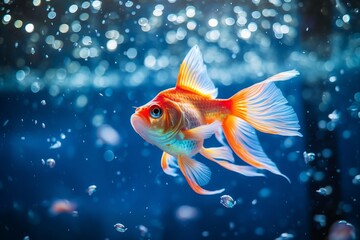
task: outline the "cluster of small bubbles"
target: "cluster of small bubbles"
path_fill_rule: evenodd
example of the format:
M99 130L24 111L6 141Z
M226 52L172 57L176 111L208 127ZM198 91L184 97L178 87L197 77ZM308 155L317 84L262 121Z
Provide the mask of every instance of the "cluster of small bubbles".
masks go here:
M151 53L150 53L145 57L144 62L145 67L155 70L159 70L168 66L169 65L169 61L168 57L164 56L159 57L158 59Z
M206 34L205 39L209 42L215 42L219 40L220 36L220 31L218 30L210 30L212 31L208 31Z
M148 19L144 17L143 17L138 20L138 24L140 25L143 32L149 32L151 30L151 26Z
M117 30L109 30L105 33L105 37L109 39L107 42L106 46L109 52L110 51L115 51L118 45L124 42L124 36L120 34Z
M208 42L217 43L217 47L229 49L233 53L232 57L235 58L243 54L239 42L244 41L250 44L257 44L261 45L261 51L269 49L273 38L282 39L281 43L290 44L292 40L297 38L295 28L298 23L293 14L297 7L294 1L269 0L264 6L260 0L253 0L248 3L253 7L231 4L223 9L224 13L218 16L214 14L205 14L205 10L200 10L190 4L183 9L164 15L167 10L174 11L165 3L155 3L149 9L149 17L142 14L140 18L133 18L131 22L137 22L141 28L142 32L154 32L159 39L164 39L169 44L175 44L185 40L189 46L197 43L199 34ZM53 36L53 40L48 45L54 49L60 51L68 44L73 44L73 57L81 62L90 58L100 58L102 50L116 53L121 43L125 41L134 41L139 38L126 32L125 37L105 39L103 43L92 35L93 27L91 22L85 22L92 19L93 14L104 13L106 22L117 18L112 12L108 13L102 8L104 2L99 0L70 3L64 13L68 15L64 19L59 9L51 6L46 6L48 19L61 20L59 25L55 26L55 22L44 30L39 24L32 23L27 19L19 20L11 12L6 12L1 19L4 24L14 23L15 28L22 28L25 24L25 31L34 34L47 33L43 36ZM143 68L136 62L128 62L121 67L127 72L133 74L143 75ZM135 1L118 1L119 5L133 15L132 9L139 9L141 5L136 5ZM349 13L343 12L338 19L343 26L349 26L354 17ZM246 62L246 66L262 66L266 59L260 58L260 62L256 61ZM96 87L103 86L105 77L94 81L87 81L86 84L96 84ZM28 53L36 55L41 48L37 46L29 46ZM61 86L66 84L58 84L60 86L53 86L49 87L54 95L58 94ZM33 0L33 6L45 5L45 0ZM127 85L136 86L144 82L131 77L135 82ZM325 128L334 129L334 123L325 123ZM155 60L153 71L161 68ZM58 30L56 34L52 32L51 26ZM91 41L82 41L87 37L91 38ZM236 41L227 41L235 37ZM257 50L251 50L261 56ZM129 59L134 59L138 56L133 58L126 54ZM176 0L171 0L167 3L172 3ZM99 46L95 46L98 40ZM67 84L73 84L71 80ZM66 33L70 36L61 35ZM85 8L90 10L84 12ZM105 26L115 26L110 24ZM115 29L110 31L120 31ZM12 1L4 0L9 3ZM16 46L23 43L19 42Z
M54 39L56 38L52 35L48 35L45 40L45 42L49 45L54 49L61 49L63 46L63 42L62 40Z
M164 6L161 4L157 4L155 7L154 12L153 10L153 14L155 17L159 17L163 14Z

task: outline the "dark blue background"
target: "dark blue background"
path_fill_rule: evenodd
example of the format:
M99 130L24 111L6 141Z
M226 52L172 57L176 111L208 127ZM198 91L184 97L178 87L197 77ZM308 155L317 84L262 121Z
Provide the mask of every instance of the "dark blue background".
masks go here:
M80 6L82 2L42 2L39 7L34 7L32 1L0 2L0 17L11 13L11 21L0 26L0 239L22 239L26 236L36 239L275 239L286 232L294 235L294 239L326 239L331 225L337 220L345 220L353 224L359 235L360 186L352 183L354 176L360 173L359 128L360 93L359 6L349 0L341 8L324 1L292 1L287 12L280 5L276 6L270 2L244 1L178 1L174 3L164 2L163 22L148 32L143 32L138 25L138 18L151 16L155 6L161 2L141 1L127 8L122 1L103 1L101 10L80 9L74 14L68 13L69 5L76 4ZM154 97L158 92L175 85L178 66L189 50L194 39L203 53L214 57L214 61L206 64L222 98L227 98L238 91L275 73L296 68L302 75L289 81L277 84L299 117L303 138L277 136L259 133L259 138L266 153L291 180L291 185L283 178L267 172L265 178L249 178L223 169L199 156L195 157L209 166L213 173L211 181L205 188L210 190L222 188L239 203L230 210L220 204L220 195L204 196L195 194L181 176L174 178L163 173L160 164L161 151L147 143L133 131L129 120L135 106L143 105ZM241 26L222 26L221 17L238 17L233 10L237 4L250 16L252 11L270 8L278 11L276 16L267 18L271 24L284 21L283 14L290 14L295 21L288 24L297 33L292 37L276 38L272 29L260 29L248 40L241 39L237 34ZM171 45L166 42L166 34L181 27L186 28L186 23L176 24L166 20L167 14L184 12L189 5L197 7L197 15L193 19L198 24L196 31L189 31L185 39ZM219 18L219 28L228 41L242 50L234 55L231 49L206 39L209 18ZM78 42L70 42L71 33L58 34L58 25L80 19L80 13L88 13L90 17L82 25ZM103 117L102 123L111 126L121 137L117 145L102 143L98 134L99 126L94 123L94 116ZM74 49L83 47L81 41L82 36L92 36L94 46L101 48L99 57L83 59L74 57ZM68 212L53 216L49 210L53 201L65 199L76 204L77 217ZM105 31L116 28L124 37L124 41L115 52L106 51ZM167 56L171 61L165 69L147 69L143 61L150 52L156 57ZM31 34L14 27L15 18L34 23L35 31ZM181 220L176 214L182 206L190 206L197 214L189 220ZM97 78L96 69L103 60L107 61L104 85L95 84ZM67 72L65 80L58 80L57 71L67 70L73 62L82 67L75 73ZM62 50L53 49L45 40L49 34L64 42ZM335 110L341 115L334 129L321 126L332 123L328 116ZM316 153L316 160L305 165L303 151ZM328 196L322 196L315 191L324 186L331 186L334 191ZM128 48L137 48L137 58L128 60L125 53ZM53 169L41 163L48 158L55 158L56 164ZM114 223L123 223L128 229L123 233L116 232ZM110 149L115 154L114 160L106 161L103 154ZM124 67L130 61L136 64L137 69L133 74ZM85 74L86 84L77 85L77 73ZM255 54L262 63L247 61L247 53ZM47 14L52 6L58 14L54 20L49 20ZM336 22L348 13L351 21L342 25ZM313 219L320 214L327 218L323 226ZM90 197L85 189L94 184L98 187ZM16 74L22 70L27 73L25 80L18 80ZM217 141L212 138L206 141L205 146L218 146ZM56 149L48 149L57 139L63 145ZM87 104L80 108L77 99L87 97ZM140 232L139 225L147 226L148 231L145 235ZM139 72L145 75L139 84L135 83ZM270 41L268 47L261 46L261 40ZM40 88L34 90L34 82L40 82ZM38 41L31 40L36 33L40 36ZM229 87L222 81L231 78ZM332 76L336 77L336 82L328 81ZM332 154L323 154L329 148ZM65 133L65 140L59 137ZM31 54L32 46L36 52Z

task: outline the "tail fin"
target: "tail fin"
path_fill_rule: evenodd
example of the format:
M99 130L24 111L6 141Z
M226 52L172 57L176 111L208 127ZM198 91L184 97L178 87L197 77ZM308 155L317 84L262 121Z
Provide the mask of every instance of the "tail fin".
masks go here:
M280 172L275 163L270 160L265 153L262 148L256 135L255 130L247 123L240 118L236 117L232 115L230 115L225 118L223 125L223 128L225 136L228 142L235 153L243 160L249 164L257 168L264 169L268 170L275 174L282 176L290 182L289 178Z
M302 136L302 134L298 131L300 128L298 119L292 107L286 104L288 103L279 89L275 86L274 81L284 81L293 78L299 74L295 69L290 71L284 72L275 75L261 82L242 90L230 98L232 115L241 118L258 130L266 133L275 134L286 136Z
M284 97L279 89L275 86L274 81L284 81L293 78L299 74L295 69L277 74L261 82L242 90L229 99L231 111L230 115L226 117L223 123L223 128L225 136L232 149L242 160L255 167L262 169L267 169L275 174L283 176L289 181L287 177L280 172L275 163L269 159L263 150L255 133L255 129L266 133L277 134L287 136L303 136L298 131L300 128L297 117L291 106L286 105L287 101Z

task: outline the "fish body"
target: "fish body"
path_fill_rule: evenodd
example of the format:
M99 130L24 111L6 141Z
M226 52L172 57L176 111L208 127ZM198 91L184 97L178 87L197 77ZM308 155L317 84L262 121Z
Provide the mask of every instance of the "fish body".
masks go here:
M135 131L145 140L163 150L161 165L167 175L178 176L179 169L192 189L199 194L214 194L221 193L224 189L211 191L203 189L202 186L208 183L211 177L211 171L206 165L192 158L199 153L210 160L229 170L248 176L264 176L257 169L265 169L289 179L280 172L274 162L269 159L263 150L255 133L255 129L267 133L288 136L301 136L297 116L273 82L287 80L298 75L297 71L293 70L277 74L248 88L244 89L227 99L217 99L217 90L209 78L198 46L194 46L186 56L180 67L176 87L162 91L153 99L145 105L138 107L131 117L131 123ZM222 146L211 148L204 148L204 140L212 136L213 134ZM249 164L244 166L234 164L233 151L243 160Z
M164 151L174 156L185 154L190 157L196 154L202 145L203 143L203 139L189 139L182 136L181 130L186 130L195 128L204 125L212 123L217 120L222 120L229 114L229 110L226 106L227 104L225 100L217 99L209 99L203 96L200 96L189 91L181 89L172 88L162 92L152 101L151 106L156 103L160 106L164 106L168 103L174 106L168 106L179 111L177 113L173 113L173 117L179 117L173 120L170 120L170 126L178 126L170 132L166 130L170 127L159 128L159 135L163 135L164 141L155 141L152 143ZM169 135L166 134L167 131Z

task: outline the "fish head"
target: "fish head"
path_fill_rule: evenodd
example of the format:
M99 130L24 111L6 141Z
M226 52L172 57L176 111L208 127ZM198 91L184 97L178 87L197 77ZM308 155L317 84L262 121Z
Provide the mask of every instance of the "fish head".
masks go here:
M183 127L184 119L181 109L177 103L169 99L160 97L156 97L148 103L140 107L136 108L135 113L131 117L131 122L132 126L137 133L145 140L150 143L156 145L160 145L167 142L177 134Z

